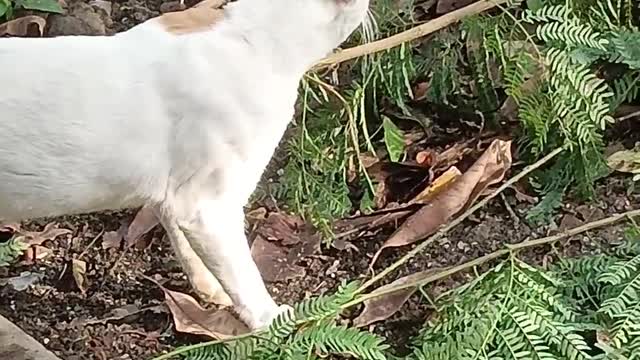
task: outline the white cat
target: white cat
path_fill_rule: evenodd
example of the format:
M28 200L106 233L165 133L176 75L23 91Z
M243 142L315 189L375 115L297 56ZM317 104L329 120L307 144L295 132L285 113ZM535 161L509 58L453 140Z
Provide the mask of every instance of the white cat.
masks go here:
M112 37L70 36L44 39L0 38L0 77L3 89L0 95L0 220L14 220L74 214L149 205L155 209L194 288L203 295L219 300L231 299L241 318L253 329L267 325L281 310L270 296L251 257L244 231L243 207L255 187L294 112L299 82L305 71L339 45L366 17L369 0L238 0L217 11L205 6L160 16Z

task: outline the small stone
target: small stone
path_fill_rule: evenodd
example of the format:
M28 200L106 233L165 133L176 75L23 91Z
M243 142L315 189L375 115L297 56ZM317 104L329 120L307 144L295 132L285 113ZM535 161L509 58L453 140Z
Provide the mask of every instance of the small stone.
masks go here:
M160 7L160 12L163 13L173 12L185 10L186 6L183 2L179 1L171 1L163 3L162 3Z

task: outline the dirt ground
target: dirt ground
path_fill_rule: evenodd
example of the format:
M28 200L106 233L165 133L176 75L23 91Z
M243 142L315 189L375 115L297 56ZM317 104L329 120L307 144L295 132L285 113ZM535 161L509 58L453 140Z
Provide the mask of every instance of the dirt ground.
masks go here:
M43 276L38 282L24 290L16 290L10 286L0 287L0 313L13 321L64 360L98 359L103 360L147 359L162 351L204 339L200 337L176 333L170 313L164 306L164 294L156 285L139 274L161 281L169 289L191 293L189 285L180 268L161 229L157 228L131 248L103 248L103 233L117 230L132 220L134 211L48 219L24 223L23 228L35 231L52 222L71 233L42 244L52 251L48 256L31 264L0 268L0 279L19 275L26 271ZM612 214L640 207L640 192L629 188L629 178L622 176L612 176L598 183L597 199L589 204L568 202L557 216L555 224L546 227L532 228L523 221L525 210L532 205L517 199L513 190L506 190L504 198L493 199L487 207L459 226L446 237L391 275L389 280L421 270L458 264L499 249L505 244L544 236L559 230ZM351 280L368 276L370 262L373 255L393 229L388 228L363 236L342 239L340 248L323 248L297 261L304 272L289 280L267 283L277 302L289 303L331 291L344 279ZM55 25L59 33L79 32L78 24L91 31L111 33L124 30L161 12L161 0L126 0L107 4L103 1L91 5L98 15L97 24L84 21L71 21L76 28ZM552 261L555 257L590 253L621 242L624 226L618 225L576 236L553 249L549 246L533 249L523 254L531 261L542 264ZM399 312L384 322L372 325L373 330L385 336L400 350L419 328L430 310L416 294ZM85 289L79 289L73 277L71 259L81 257L86 263L87 284ZM386 251L375 268L383 269L412 247L408 246ZM465 279L465 274L431 285L427 291L435 293ZM302 236L302 241L313 241ZM269 205L257 204L253 208Z

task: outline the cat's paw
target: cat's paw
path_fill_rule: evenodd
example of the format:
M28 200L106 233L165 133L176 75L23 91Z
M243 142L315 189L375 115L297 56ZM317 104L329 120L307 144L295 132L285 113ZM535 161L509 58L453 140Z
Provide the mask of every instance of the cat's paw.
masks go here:
M275 305L268 308L258 312L253 311L249 311L246 309L242 309L238 311L238 315L239 315L242 321L244 321L251 330L258 330L263 329L269 326L273 321L277 317L281 314L287 312L293 313L293 309L291 306L284 304L279 306Z

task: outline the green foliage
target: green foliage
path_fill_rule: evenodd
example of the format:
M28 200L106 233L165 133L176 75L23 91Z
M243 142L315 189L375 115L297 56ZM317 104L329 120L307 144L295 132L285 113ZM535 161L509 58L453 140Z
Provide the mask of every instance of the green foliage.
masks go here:
M251 359L259 360L272 359L319 359L331 355L350 355L359 359L374 360L386 360L384 353L388 346L384 343L382 338L364 331L335 324L333 319L341 310L344 305L353 299L358 283L350 283L341 285L335 294L306 300L296 305L294 311L284 313L274 320L272 324L266 332L258 336L242 338L229 342L215 344L188 351L182 356L186 360Z
M391 161L398 162L401 158L404 152L404 141L402 133L398 127L387 117L383 117L384 141Z
M54 0L0 0L0 19L12 20L14 13L14 11L19 9L32 10L53 13L63 13L63 10L58 1Z
M20 237L15 237L5 242L0 244L0 267L8 266L19 258L29 246L20 240Z
M336 316L356 298L358 283L343 283L334 294L305 300L295 306L294 310L280 315L267 330L257 334L197 347L186 347L181 356L184 360L264 359L294 360L332 358L345 358L376 360L390 359L427 360L520 359L525 360L638 359L640 347L640 228L634 224L625 232L626 244L600 254L560 260L546 269L532 266L520 260L513 254L473 280L441 295L436 301L436 308L417 335L409 343L409 354L401 357L394 355L384 338L369 332L336 323Z
M365 151L374 152L376 147L387 147L390 158L395 160L402 156L404 146L401 132L388 121L383 129L383 116L378 113L379 101L388 101L402 114L408 113L405 103L413 96L411 85L422 65L417 59L408 45L398 47L358 59L350 73L328 79L311 73L303 82L301 88L301 101L296 132L287 145L288 162L278 183L275 187L275 196L331 237L331 220L342 217L359 205L350 198L349 185L364 185L365 199L372 199L373 184L361 162L360 154ZM404 29L411 23L407 16L398 16L394 2L389 0L375 2L372 19L351 41L358 43ZM367 204L359 204L365 209Z

